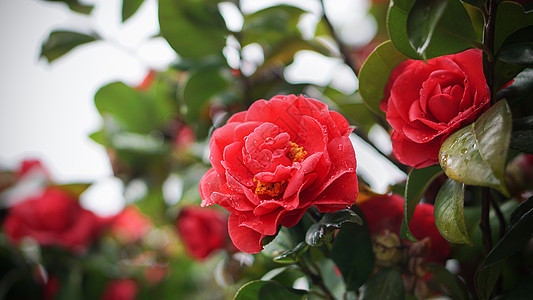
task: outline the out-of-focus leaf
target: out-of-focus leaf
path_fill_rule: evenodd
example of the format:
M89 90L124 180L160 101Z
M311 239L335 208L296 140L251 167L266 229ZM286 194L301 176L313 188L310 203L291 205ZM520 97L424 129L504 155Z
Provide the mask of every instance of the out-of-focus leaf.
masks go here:
M202 69L192 73L185 84L183 92L183 98L187 107L186 120L191 123L198 121L199 115L206 106L206 105L211 99L211 97L220 92L227 87L227 82L222 75L219 69Z
M122 18L122 22L124 22L137 12L137 11L142 4L143 4L144 0L123 0L122 3L122 15L121 13Z
M498 5L498 9L496 14L494 44L494 49L497 53L500 48L508 37L520 29L526 27L533 25L533 12L526 13L520 4L512 1L503 1Z
M397 50L391 42L392 41L386 41L377 47L369 56L361 68L359 74L359 92L363 100L372 111L384 117L384 113L380 108L380 103L384 95L384 90L391 72L399 64L403 61L407 60L407 57Z
M497 297L493 299L497 300L522 300L531 298L531 295L533 295L533 275L529 275L526 279L520 281L519 283L503 294Z
M277 45L289 36L300 36L297 26L301 15L306 11L296 7L288 5L276 5L258 11L244 17L243 30L245 34L241 42L243 47L251 43L258 43L268 52L270 48Z
M90 14L93 8L93 6L80 3L78 0L46 0L44 1L55 2L62 2L68 5L69 9L75 12L81 13L84 14Z
M449 3L444 11L440 20L437 24L430 42L425 51L427 59L449 54L460 52L473 47L474 43L479 43L480 39L477 35L472 25L470 18L463 5L460 0L449 0ZM421 59L422 57L413 50L407 37L407 22L408 14L411 10L416 0L395 0L390 4L387 22L387 27L389 31L389 35L396 48L404 54L413 59Z
M501 100L480 116L474 123L459 130L448 137L442 145L439 154L439 162L448 177L468 185L476 185L492 187L498 190L504 195L508 195L504 180L504 169L511 135L512 121L510 111L506 101Z
M320 246L325 242L329 242L333 238L332 234L335 229L339 229L345 222L361 225L363 224L361 217L353 211L349 209L345 209L336 212L326 213L319 222L312 225L309 229L306 234L305 240L309 245L314 246Z
M388 268L381 270L377 273L367 282L365 290L363 295L362 300L401 300L405 298L404 286L401 271L397 268Z
M78 46L94 41L100 38L94 35L89 35L77 32L69 31L54 31L50 33L48 38L42 45L40 57L45 57L48 61L50 63L59 58Z
M483 9L486 2L486 0L463 0L463 2L467 3L480 9Z
M416 1L408 14L406 22L409 42L418 55L425 59L425 51L430 43L437 24L440 20L450 0L436 0L432 1L420 0L416 0Z
M200 58L209 55L215 54L220 54L226 43L226 37L227 31L224 21L216 5L200 1L184 0L180 1L170 0L160 0L158 6L159 22L161 33L171 46L180 56L188 58Z
M344 280L347 290L356 290L364 284L370 277L373 271L375 259L370 235L366 219L363 226L353 223L347 223L343 225L336 235L331 249L330 256L340 271ZM358 214L363 215L356 207L352 207Z
M304 299L307 295L307 291L295 289L288 287L282 285L276 281L266 281L256 280L247 283L241 287L235 296L233 300L278 300L282 299L293 300L300 300Z
M273 259L275 262L282 263L293 263L297 262L303 253L307 250L308 244L305 242L300 242L295 248L285 251L280 254Z
M505 234L498 242L488 254L485 259L482 268L495 264L516 253L526 245L533 236L533 196L516 208L512 215L511 221Z
M479 270L476 274L475 277L476 291L478 295L478 299L486 300L490 299L492 292L501 273L503 268L503 263L500 262Z
M457 276L453 274L447 269L440 264L432 263L428 263L426 266L428 271L434 276L430 280L430 282L435 283L440 290L453 299L460 300L466 300L471 299L466 286L464 282L460 280Z
M469 237L465 223L464 212L464 197L465 187L463 183L457 182L451 179L447 179L437 195L434 206L435 224L437 228L443 237L450 242L460 244L464 244L473 245Z
M347 95L331 87L326 87L322 92L322 94L332 101L334 105L338 108L339 112L348 119L350 123L355 124L358 128L367 133L376 122L373 113L363 101L359 93L355 93L350 95Z
M401 225L400 235L402 238L406 238L412 241L417 241L409 229L410 221L421 198L427 188L435 178L442 174L442 170L439 165L433 165L425 168L418 169L414 169L409 173L406 185L404 200L404 213Z
M91 183L68 183L70 184L65 184L57 185L55 186L73 195L74 197L79 198L80 195L91 186Z
M531 34L533 31L533 25L525 27L515 32L505 39L502 46L497 53L497 57L503 61L507 63L519 65L526 67L533 67L533 34Z

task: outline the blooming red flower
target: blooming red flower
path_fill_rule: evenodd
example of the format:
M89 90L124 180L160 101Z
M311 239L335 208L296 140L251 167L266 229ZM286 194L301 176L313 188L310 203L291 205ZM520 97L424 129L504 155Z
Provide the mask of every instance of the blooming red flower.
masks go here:
M200 260L205 258L217 250L227 248L230 244L227 227L227 215L221 211L213 209L207 209L193 206L189 206L182 209L176 220L176 226L181 238L188 253L193 257Z
M125 243L133 243L139 240L146 234L149 232L153 225L150 219L141 212L137 207L132 205L133 206L128 206L121 211L118 215L113 218L112 223L110 229L111 234L121 241Z
M3 224L4 231L11 240L16 243L25 237L30 237L36 240L40 244L44 246L58 246L66 248L74 252L83 252L92 242L102 230L103 224L98 217L91 212L81 207L77 200L70 194L60 189L51 187L46 189L43 193L37 196L33 196L17 204L10 208Z
M139 288L136 282L132 279L117 279L109 282L106 286L102 296L101 296L100 300L134 300L139 292Z
M347 120L337 112L329 111L327 106L319 101L301 96L291 95L287 96L276 96L268 101L260 100L253 103L247 111L237 113L229 119L226 125L214 131L210 144L210 158L213 168L205 174L200 183L200 190L203 206L218 204L230 211L229 224L229 233L236 247L245 252L256 253L263 249L262 241L265 236L275 236L280 225L290 227L296 225L307 209L313 206L322 212L330 212L340 210L354 204L357 193L356 160L353 147L348 137L351 132Z
M403 198L397 195L393 194L374 197L359 204L359 206L363 212L368 222L369 230L372 235L382 234L386 229L399 236L403 213ZM431 241L431 252L428 258L429 261L440 262L445 262L449 255L450 251L449 243L441 236L436 227L433 211L433 205L424 203L418 204L411 220L409 228L415 237L420 240L429 237ZM408 241L404 239L404 244Z
M393 152L400 162L418 168L429 166L438 162L438 153L441 145L448 136L455 131L471 123L490 106L490 92L484 77L481 51L472 49L460 53L429 59L427 63L417 60L407 60L398 65L392 72L386 86L380 108L386 113L387 120L393 129L392 138Z

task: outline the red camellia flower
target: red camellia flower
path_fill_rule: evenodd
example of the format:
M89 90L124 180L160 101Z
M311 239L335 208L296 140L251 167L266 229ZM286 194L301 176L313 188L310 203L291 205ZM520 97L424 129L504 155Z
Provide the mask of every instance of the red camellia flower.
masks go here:
M253 103L247 111L237 113L229 119L226 125L214 131L210 144L210 160L213 166L202 178L200 184L200 193L203 200L202 206L218 204L230 211L229 224L229 233L236 247L245 252L256 253L263 249L262 238L276 235L280 225L290 227L296 225L307 209L314 206L321 212L330 212L340 210L354 204L358 191L355 152L348 137L351 132L347 120L337 112L329 111L327 106L319 101L301 96L290 95L288 96L276 96L268 101L260 100Z
M133 243L139 240L146 234L149 232L153 225L150 219L146 216L135 206L128 206L117 215L113 218L110 230L111 234L117 238L120 241L124 243Z
M40 245L47 246L58 246L66 248L74 252L82 252L88 247L101 231L104 225L97 216L93 213L81 207L77 200L70 194L58 188L49 187L43 193L37 196L33 196L17 204L10 208L3 224L4 231L11 240L16 243L25 237L30 237L36 240Z
M370 231L372 235L382 234L386 229L399 236L401 224L403 216L403 205L404 201L402 197L393 194L374 197L359 204L359 206L363 212L367 220ZM441 263L445 262L450 253L449 243L441 236L436 227L433 211L433 205L423 203L417 205L410 223L409 228L415 237L419 240L429 237L431 241L431 249L428 260Z
M490 92L485 80L482 63L482 54L480 50L468 50L460 53L430 59L426 62L417 60L408 60L401 63L392 71L385 89L380 108L386 113L387 120L393 129L392 138L393 152L400 162L418 168L429 166L438 162L438 152L443 141L453 132L473 122L481 114L490 107Z
M193 206L189 206L182 209L176 220L176 226L182 240L188 253L193 257L200 260L205 258L215 251L221 249L227 248L229 249L233 248L229 239L227 227L227 215L221 211L213 209L209 209Z
M139 291L139 288L136 282L132 279L117 279L109 282L105 288L104 292L100 299L101 300L133 300L136 298Z

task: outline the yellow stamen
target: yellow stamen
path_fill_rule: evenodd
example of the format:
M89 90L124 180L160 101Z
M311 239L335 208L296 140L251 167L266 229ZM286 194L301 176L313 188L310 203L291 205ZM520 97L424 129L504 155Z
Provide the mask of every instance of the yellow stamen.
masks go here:
M303 150L303 147L299 147L296 143L290 142L291 146L291 147L288 154L289 158L294 162L300 162L304 160L307 154L307 151Z
M254 178L254 181L257 182L257 185L254 192L258 195L267 195L273 197L280 196L284 191L286 186L286 182L285 180L281 182L263 182Z

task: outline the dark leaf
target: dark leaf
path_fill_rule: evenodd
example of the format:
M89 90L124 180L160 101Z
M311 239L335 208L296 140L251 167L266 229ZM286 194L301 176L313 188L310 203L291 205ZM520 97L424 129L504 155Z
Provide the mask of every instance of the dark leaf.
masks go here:
M365 224L361 226L354 223L347 223L343 225L335 237L330 254L330 256L340 271L344 280L347 290L356 290L366 282L372 274L374 266L374 255L369 231L365 220ZM355 206L351 209L357 209Z
M94 41L100 38L94 35L89 35L77 32L67 31L53 31L48 38L42 45L40 57L45 57L48 61L50 63L59 58L78 46Z
M481 269L476 273L475 278L476 291L478 295L479 299L485 300L490 298L491 295L497 281L502 271L503 265L502 263L498 263Z
M464 212L464 199L465 185L452 179L447 179L437 195L434 206L435 224L437 228L443 237L450 242L460 244L466 244L473 245L469 237L465 223Z
M409 230L409 223L414 213L415 209L421 198L427 188L435 178L442 174L442 169L438 164L420 169L414 169L409 173L406 185L404 201L404 213L402 221L400 234L402 238L406 238L412 241L416 241L416 239Z
M326 242L330 242L333 238L333 234L335 229L339 229L346 222L355 224L362 225L363 223L362 219L353 211L349 209L346 209L335 212L329 213L324 214L321 220L310 227L306 234L305 241L311 246L319 246Z
M495 31L494 42L495 51L498 52L500 48L504 43L505 40L514 33L523 28L533 25L533 12L526 13L523 8L519 3L512 1L502 1L498 6L496 17Z
M241 287L238 291L233 300L279 300L283 299L292 300L300 300L305 298L307 294L307 291L294 289L290 287L287 287L282 285L276 281L265 281L258 280L249 282Z
M430 43L436 27L442 16L450 0L436 0L432 1L422 0L416 0L407 17L406 26L407 24L407 33L410 44L417 54L424 58L426 57L425 52Z
M449 296L453 299L460 300L467 300L471 298L468 292L468 289L463 281L459 279L456 275L452 274L448 269L439 264L433 263L428 263L426 266L428 271L434 276L430 280L437 285L440 290Z
M186 118L188 122L194 122L198 120L201 112L206 108L206 104L211 100L213 96L219 93L227 87L228 83L221 73L220 69L212 68L208 69L202 69L191 74L185 84L183 92L183 98L187 108L187 113Z
M68 5L69 9L75 12L81 13L84 14L90 14L93 8L93 6L80 3L78 0L46 0L44 1L55 2L62 2Z
M307 249L309 245L305 242L300 242L295 248L285 251L273 259L275 262L282 263L294 263L298 261L301 256Z
M144 0L123 0L122 3L122 15L121 13L122 18L122 22L124 22L136 13L140 6L143 4Z
M404 299L405 295L404 286L401 271L396 268L389 268L381 270L377 273L367 282L365 291L363 295L362 300L400 300Z

